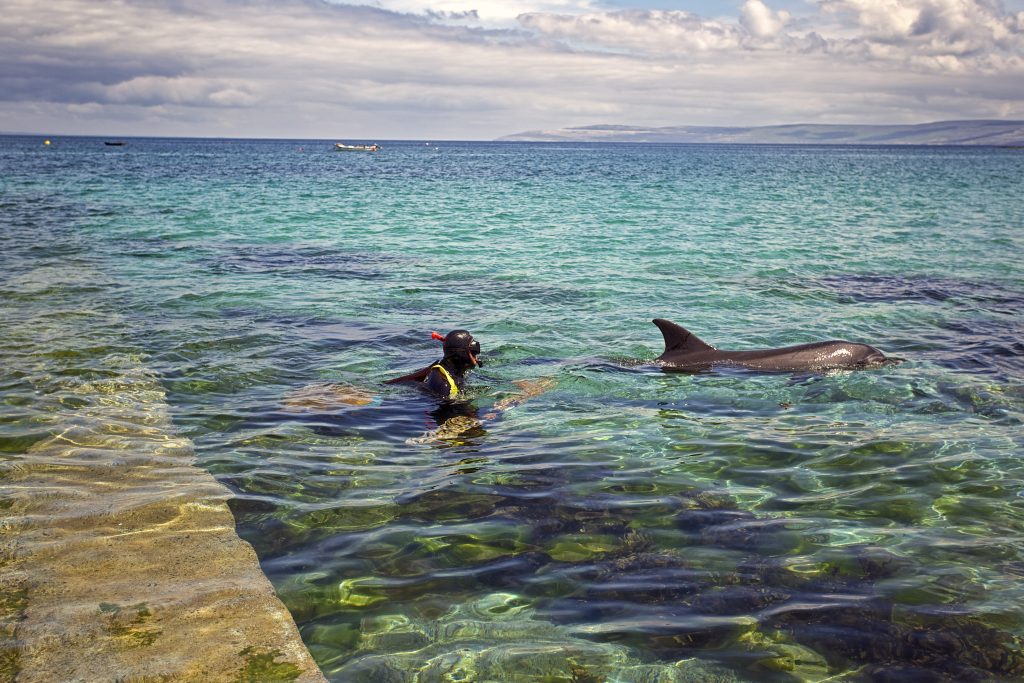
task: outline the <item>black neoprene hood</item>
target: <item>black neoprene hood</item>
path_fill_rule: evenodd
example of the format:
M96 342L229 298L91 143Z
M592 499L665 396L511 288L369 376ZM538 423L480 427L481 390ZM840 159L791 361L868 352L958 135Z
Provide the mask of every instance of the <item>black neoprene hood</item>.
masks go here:
M455 368L461 372L463 368L482 367L482 363L478 357L481 351L479 342L466 330L458 329L450 332L444 337L443 348L444 356Z
M477 356L480 352L480 345L478 341L474 339L469 331L460 329L451 331L446 336L443 344L443 348L445 355L460 350L465 349Z

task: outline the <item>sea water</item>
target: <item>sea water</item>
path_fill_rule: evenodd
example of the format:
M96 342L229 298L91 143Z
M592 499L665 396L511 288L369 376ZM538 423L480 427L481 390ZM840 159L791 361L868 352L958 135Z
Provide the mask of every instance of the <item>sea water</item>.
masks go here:
M162 384L176 430L193 443L199 462L232 490L237 531L251 543L323 672L333 681L544 681L865 680L920 676L926 681L1024 678L1024 466L1023 461L1024 155L1015 149L393 142L376 153L334 153L331 141L132 139L115 148L96 138L0 137L0 367L0 456L9 464L46 437L46 403L71 378L103 377L113 356L129 356ZM692 374L665 373L651 362L664 348L653 317L669 318L721 349L752 349L838 338L872 344L903 364L856 372L761 374L731 370ZM440 358L430 332L466 327L482 343L484 367L471 373L465 404L447 407L411 386L381 383ZM454 410L465 428L436 431Z

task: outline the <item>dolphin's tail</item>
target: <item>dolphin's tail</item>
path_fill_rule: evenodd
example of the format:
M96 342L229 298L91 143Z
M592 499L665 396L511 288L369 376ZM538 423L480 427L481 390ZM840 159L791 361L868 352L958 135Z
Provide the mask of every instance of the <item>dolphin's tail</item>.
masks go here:
M665 353L672 352L688 353L712 350L714 348L681 326L665 319L657 318L652 321L662 332L665 343Z

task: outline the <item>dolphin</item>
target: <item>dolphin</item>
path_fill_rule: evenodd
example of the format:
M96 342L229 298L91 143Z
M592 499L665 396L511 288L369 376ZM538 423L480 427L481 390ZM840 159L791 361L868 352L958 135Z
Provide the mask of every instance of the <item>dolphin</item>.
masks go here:
M880 366L889 362L899 362L888 358L879 350L866 344L836 340L817 342L780 348L743 351L731 351L719 350L706 343L681 326L667 320L659 318L652 321L662 332L665 342L665 352L655 360L667 371L695 372L716 367L737 367L769 372L816 371L857 369Z

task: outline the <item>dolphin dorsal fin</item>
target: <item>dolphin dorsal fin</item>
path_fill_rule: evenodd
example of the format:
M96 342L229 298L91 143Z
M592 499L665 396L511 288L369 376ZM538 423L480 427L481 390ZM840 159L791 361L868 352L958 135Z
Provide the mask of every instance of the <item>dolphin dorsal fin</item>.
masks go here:
M665 353L676 351L689 353L703 351L714 350L714 348L681 326L665 319L658 318L652 321L662 332L665 343Z

